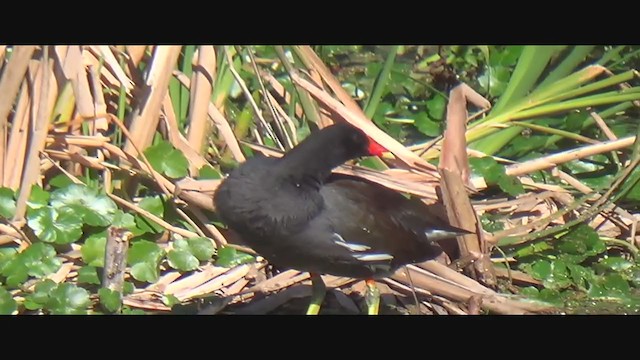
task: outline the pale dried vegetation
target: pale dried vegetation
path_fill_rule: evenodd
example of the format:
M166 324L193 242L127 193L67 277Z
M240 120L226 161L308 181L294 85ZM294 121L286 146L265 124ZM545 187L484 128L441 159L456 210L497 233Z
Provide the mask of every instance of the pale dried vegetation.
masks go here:
M240 56L232 47L198 46L191 78L176 70L182 46L73 46L3 46L0 51L3 66L0 81L0 152L0 178L3 186L19 190L16 215L1 225L0 244L18 243L23 250L33 242L24 232L27 201L33 184L41 185L46 177L63 172L79 184L87 167L100 173L103 189L125 211L141 214L161 224L168 234L210 237L218 247L234 241L227 232L210 225L197 227L198 234L172 225L140 208L135 202L113 194L115 172L154 181L157 190L173 200L179 215L192 224L209 223L202 210L214 210L211 196L219 181L188 178L175 182L154 171L140 151L151 145L156 129L188 158L191 177L204 165L210 138L214 138L216 154L226 153L238 162L246 160L234 130L234 120L224 108L224 97L212 98L220 63L224 63L255 111L251 134L271 134L276 126L288 135L276 142L281 151L296 143L296 122L284 108L293 98L263 64L252 56L242 58L244 70L258 76L260 88L250 90L234 66ZM595 212L587 220L602 233L615 238L635 227L635 216L612 206L598 196L579 203L565 187L537 183L526 175L544 168L580 192L589 193L591 189L554 166L571 160L631 147L634 137L616 139L603 121L597 123L612 139L605 143L593 141L581 148L522 163L508 164L507 173L520 178L528 192L517 199L470 203L468 191L482 192L486 187L482 179L469 178L465 135L467 118L479 117L491 104L464 84L450 93L447 139L420 146L405 147L373 124L309 46L294 47L303 63L289 69L300 98L311 106L296 108L295 117L314 120L321 127L336 121L346 121L357 126L390 151L383 160L390 168L382 172L345 164L336 171L356 175L423 198L428 204L438 201L435 188L439 187L451 222L478 233L459 239L460 259L438 259L400 269L394 276L380 281L383 301L404 307L414 304L413 290L422 298L421 313L466 314L484 310L501 314L518 314L554 311L549 307L495 291L499 279L525 285L540 283L524 273L493 268L493 263L507 261L493 248L498 238L517 235L526 242L526 235L579 218L588 208ZM160 299L163 294L172 294L184 303L213 295L226 298L225 304L244 303L238 313L266 313L293 299L310 295L309 275L291 269L269 278L264 259L228 269L208 264L187 275L166 267L157 282L124 297L124 305L148 310L169 311ZM345 312L360 312L349 294L363 292L363 281L326 276L324 280ZM181 133L168 88L172 76L189 89L188 131ZM73 244L58 272L49 277L57 282L75 281L80 263L80 245ZM477 223L477 215L486 212L506 214L511 219L504 231L496 234L485 233ZM253 136L258 143L246 145L275 157L281 153L261 144L262 136ZM443 151L440 170L426 160L438 156ZM471 103L481 113L468 117L467 102ZM113 133L122 133L122 146L115 145ZM253 91L260 91L262 103L254 102ZM143 72L139 70L139 62L148 64ZM132 108L124 115L124 104ZM627 239L632 247L636 239ZM469 156L483 155L470 151Z

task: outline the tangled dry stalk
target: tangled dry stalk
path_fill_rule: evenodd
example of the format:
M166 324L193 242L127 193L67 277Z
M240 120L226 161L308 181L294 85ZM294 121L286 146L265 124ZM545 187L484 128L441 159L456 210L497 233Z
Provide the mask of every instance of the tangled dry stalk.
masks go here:
M214 150L241 162L245 160L237 136L225 110L223 96L213 97L221 56L255 110L256 125L250 131L273 134L274 127L289 136L283 139L278 152L258 144L250 144L254 149L275 156L297 142L294 129L295 125L281 105L293 99L279 82L255 62L245 69L259 75L262 97L267 100L269 116L265 115L234 67L234 56L226 46L221 53L211 46L198 46L191 79L175 69L182 47L178 46L17 46L0 48L0 58L10 57L4 64L0 81L0 179L2 186L19 190L16 215L0 226L0 245L15 243L23 250L33 242L24 232L27 201L33 184L42 185L45 178L59 172L66 173L74 182L82 183L79 177L87 168L99 172L106 192L122 208L149 218L164 227L168 234L174 233L185 237L204 236L211 238L217 246L232 246L251 251L234 243L227 233L209 224L202 210L214 210L211 195L219 182L215 180L200 181L186 178L174 183L153 169L141 151L150 145L156 129L188 158L191 177L204 165L209 133L213 131L221 145ZM492 289L499 277L521 283L538 284L537 280L515 270L508 272L495 270L491 262L510 260L489 258L496 240L503 235L524 234L567 222L567 217L550 218L558 209L576 201L565 188L534 182L525 175L540 169L552 169L559 164L578 158L618 150L633 145L634 138L614 139L605 143L596 142L574 150L523 163L509 165L508 174L520 177L530 192L514 200L476 203L472 209L467 194L468 187L480 192L486 187L482 179L469 179L464 142L464 126L467 120L467 99L484 109L489 103L468 91L461 96L451 96L448 119L459 124L447 141L456 143L442 146L452 161L444 161L442 178L434 166L418 155L424 152L420 147L407 148L374 126L309 46L293 47L304 64L306 74L292 68L291 77L303 100L312 106L295 110L297 118L303 115L323 126L335 121L347 121L357 126L390 151L384 162L392 168L378 171L346 165L336 171L364 177L388 187L422 197L428 204L438 200L435 190L442 180L449 214L460 225L475 224L475 213L498 212L510 215L512 222L504 234L485 234L478 225L471 227L479 233L460 241L462 268L466 268L465 275L437 261L409 266L384 281L381 290L405 303L413 303L412 291L428 297L423 312L457 314L478 313L480 308L502 314L521 314L551 311L548 307L501 294ZM265 260L226 269L209 264L188 275L166 268L158 281L125 297L124 304L133 307L161 311L171 310L162 301L162 295L172 294L184 303L214 294L225 298L224 304L247 303L238 313L266 313L295 297L308 295L309 274L289 270L268 278ZM121 173L151 182L173 202L180 216L198 229L197 233L170 224L142 209L134 201L114 195L112 179ZM168 88L172 76L189 89L188 132L181 134ZM635 227L635 216L604 206L591 223L618 236L622 227ZM345 310L357 311L357 305L345 294L362 292L362 281L326 276L325 281ZM48 277L57 282L76 281L80 264L80 245L72 244L59 271ZM555 175L586 194L591 189L560 170ZM455 182L449 172L462 174L467 183ZM114 133L122 133L123 147L114 144ZM571 218L583 208L577 208L565 215ZM141 62L148 64L143 73L138 66ZM124 105L131 108L123 119ZM432 148L442 149L439 142Z

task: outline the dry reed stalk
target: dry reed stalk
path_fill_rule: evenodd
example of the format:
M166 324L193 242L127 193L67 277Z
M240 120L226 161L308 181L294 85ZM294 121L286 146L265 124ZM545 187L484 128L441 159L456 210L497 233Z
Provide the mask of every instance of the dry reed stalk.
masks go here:
M143 57L147 47L146 45L137 45L135 46L131 45L127 45L126 48L126 53L128 54L132 64L136 66L139 64Z
M25 163L25 158L27 147L27 140L30 133L29 128L31 113L31 98L28 93L28 80L23 82L13 118L12 127L7 148L3 150L7 161L2 169L4 176L3 185L14 190L18 189L22 180L22 176Z
M0 99L0 185L7 186L15 190L18 183L9 181L10 173L16 159L7 147L7 137L9 117L10 112L15 99L19 91L29 65L29 60L36 48L35 46L18 46L14 47L12 56L5 67L0 82L0 91L3 95ZM13 138L14 127L12 127L12 135L9 139L9 143ZM15 119L25 121L18 117L14 117L14 126L16 122ZM23 93L27 92L23 83ZM2 52L3 58L5 52L3 47ZM21 95L20 99L25 98Z
M305 45L303 46L296 46L297 51L307 67L318 73L320 77L328 86L342 104L353 113L362 118L367 118L360 107L344 89L340 83L326 66L324 63L313 50L310 46ZM320 83L317 78L315 82Z
M169 138L169 140L173 146L184 154L189 163L190 174L196 174L192 169L199 169L203 166L208 165L208 163L190 144L180 131L173 107L171 99L168 93L167 93L163 102L163 108L165 124Z
M598 154L615 151L626 148L632 145L635 140L635 136L631 136L616 140L604 142L597 144L584 146L576 149L569 150L517 164L511 165L506 167L506 174L510 176L517 176L554 167L560 164L575 160L580 159Z
M207 137L210 131L209 122L207 121L208 109L213 88L213 82L216 77L216 54L213 46L200 46L198 49L197 60L194 65L190 91L189 115L188 116L189 128L187 134L187 141L198 153L202 153L205 149ZM190 172L195 175L198 169L195 165L190 164Z
M213 121L218 131L230 150L236 161L243 162L246 160L241 150L237 140L228 121L218 108L213 103L209 103L208 108L208 115ZM173 73L183 86L190 88L190 80L183 74L177 73Z
M134 148L133 143L137 144L140 150L143 150L150 144L158 124L161 107L163 101L168 90L169 81L181 50L181 46L156 46L150 65L150 69L140 96L143 100L132 110L129 131L131 136L127 138L124 149L125 153L137 153Z
M48 129L49 120L53 105L50 99L50 95L57 89L51 89L54 82L51 76L52 75L53 63L48 54L48 48L45 47L42 59L40 63L35 83L40 85L34 88L33 99L33 103L37 103L36 111L33 112L36 116L29 148L27 153L25 169L16 203L16 212L13 219L15 221L23 221L27 206L27 200L31 193L32 186L40 181L40 172L39 165L40 159L39 154L44 150Z

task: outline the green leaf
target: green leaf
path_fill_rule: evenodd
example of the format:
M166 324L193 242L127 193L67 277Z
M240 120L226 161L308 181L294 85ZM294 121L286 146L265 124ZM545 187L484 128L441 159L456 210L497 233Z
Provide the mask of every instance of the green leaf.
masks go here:
M422 133L430 137L434 137L439 136L441 132L440 123L434 121L425 113L418 113L415 119L414 126Z
M51 311L52 314L86 314L90 301L88 291L73 284L67 283L63 283L51 291L50 298L46 308Z
M587 285L593 280L594 274L588 269L582 266L568 263L567 268L569 269L570 275L574 284L583 290L587 290Z
M0 287L0 315L10 315L14 313L17 309L17 304L9 291L2 287Z
M481 174L484 178L488 185L493 185L497 184L502 190L513 196L516 196L525 192L521 183L517 178L506 175L505 169L504 165L500 164L494 159L490 157L484 157L482 158L473 158L469 160L470 166L474 173Z
M170 266L177 270L186 271L191 271L197 269L199 262L197 258L189 252L185 250L172 250L168 252L167 257Z
M573 242L573 247L577 249L575 253L578 254L590 256L597 255L605 251L606 251L606 245L600 238L597 232L589 226L585 224L580 224L572 229L571 231L561 238L561 244L564 242ZM570 250L570 248L568 247L562 249Z
M441 94L436 94L431 100L427 101L426 105L429 113L429 117L433 119L442 120L444 116L447 104L447 101L444 96L440 95Z
M500 188L507 193L512 196L516 196L524 193L525 191L523 186L519 179L515 177L504 175L499 177L497 184Z
M543 280L551 276L552 272L552 267L550 262L546 260L538 260L531 266L531 270L530 274L535 278L539 280Z
M96 268L92 266L84 266L78 270L78 283L82 283L100 285L101 283Z
M2 187L0 190L0 216L8 219L12 218L15 214L16 208L16 203L14 197L14 192L8 188Z
M147 148L144 152L145 155L154 169L160 173L168 176L172 178L180 178L188 175L188 162L185 156L181 152L177 150L169 143L165 141L160 141L155 145Z
M123 315L146 315L146 314L143 310L137 309L132 309L128 307L124 306L126 307L123 307L122 312Z
M29 199L27 203L29 209L36 209L47 206L50 198L50 194L37 185L33 185Z
M117 208L116 204L104 194L99 194L98 190L82 185L73 184L67 187L54 191L51 196L51 206L59 211L62 208L71 208L76 217L81 217L84 222L92 226L107 226L112 224Z
M128 213L126 213L119 209L117 209L114 215L112 226L132 230L136 228L136 224L135 217Z
M620 274L616 273L612 273L605 276L603 284L605 288L614 292L615 293L626 295L630 293L630 288L628 283Z
M145 240L139 240L134 242L130 249L128 253L128 265L134 265L138 263L146 262L158 264L162 258L164 254L164 250L159 246L155 243Z
M197 259L201 261L205 261L210 260L215 253L215 248L210 239L202 237L195 237L187 239L188 247L190 251Z
M572 283L569 277L569 272L566 263L563 261L558 259L551 262L552 271L551 275L543 280L543 284L546 288L553 289L563 289L567 287L571 286Z
M495 66L487 69L483 74L478 77L478 82L485 92L488 90L490 97L497 97L501 95L505 90L508 83L508 79L510 75L510 69L503 66Z
M104 231L99 233L90 235L85 241L81 248L81 252L82 258L85 264L95 267L104 267L105 248L106 248L107 235L106 231Z
M18 254L5 265L2 270L2 275L6 277L6 284L11 287L18 287L31 276L38 278L48 275L58 270L61 265L61 261L55 257L56 253L54 248L49 245L42 243L34 243L21 253Z
M59 174L51 179L49 182L49 185L56 188L63 188L71 185L75 183L66 175L64 174Z
M221 173L217 170L209 165L205 165L199 169L199 175L198 179L222 179L223 177Z
M98 291L100 302L105 308L108 312L114 313L118 311L122 304L122 296L120 292L105 288L102 288Z
M165 305L169 307L172 307L177 304L180 304L180 300L178 298L171 294L167 295L163 295L162 297L162 301L164 304Z
M538 289L532 286L531 286L520 289L521 290L519 294L525 297L532 298L538 298L539 294L539 293Z
M50 207L43 207L31 211L28 215L28 225L34 232L37 237L42 241L50 243L67 244L77 241L82 236L82 220L75 211L68 207L57 209Z
M550 289L545 288L540 291L538 298L543 301L553 304L560 305L563 303L563 297L562 299L561 294L558 290Z
M505 175L505 171L503 166L497 163L496 160L490 157L484 157L480 158L470 158L469 161L470 166L474 174L479 174L484 178L488 185L492 185L497 184L500 179L500 177Z
M606 297L609 292L605 287L600 284L595 283L591 285L587 293L587 294L589 298L594 299L602 298Z
M538 241L540 242L529 243L524 247L517 250L516 252L516 256L521 257L529 256L538 253L549 250L554 248L545 241Z
M24 306L29 310L35 310L44 308L49 301L51 292L58 286L54 281L49 279L46 279L39 282L35 285L33 293L29 295L25 298Z
M610 269L614 271L623 271L628 269L634 266L634 263L625 259L621 257L612 256L600 260L599 264L603 265L606 268Z
M224 247L218 251L218 257L215 264L217 266L225 267L230 268L241 264L248 263L255 261L254 257L248 254L238 251L234 248L228 247Z
M126 295L132 294L135 290L135 287L131 282L125 281L123 285L123 294Z
M159 271L158 266L165 253L164 250L154 243L146 240L139 240L133 244L128 253L128 263L131 267L131 273L134 278L139 281L154 282L159 278Z
M147 197L141 200L138 205L143 209L160 218L163 218L164 214L164 204L162 199L159 195L154 197ZM155 222L150 220L143 216L137 214L135 217L136 223L138 228L144 232L157 233L161 232L165 229Z
M0 247L0 273L1 275L5 268L17 255L18 251L17 247Z
M140 281L152 283L157 281L159 278L159 273L158 266L151 263L145 262L140 262L132 266L130 272L134 279Z
M189 250L189 246L188 242L184 239L183 238L179 238L173 241L173 249L178 250L182 250L190 252Z

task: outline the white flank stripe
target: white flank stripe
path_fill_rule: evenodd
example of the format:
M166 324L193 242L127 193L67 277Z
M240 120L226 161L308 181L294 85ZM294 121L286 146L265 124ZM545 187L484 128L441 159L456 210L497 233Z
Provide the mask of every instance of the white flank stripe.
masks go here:
M358 254L352 255L357 259L363 261L381 261L394 259L392 255L381 253L383 254Z

